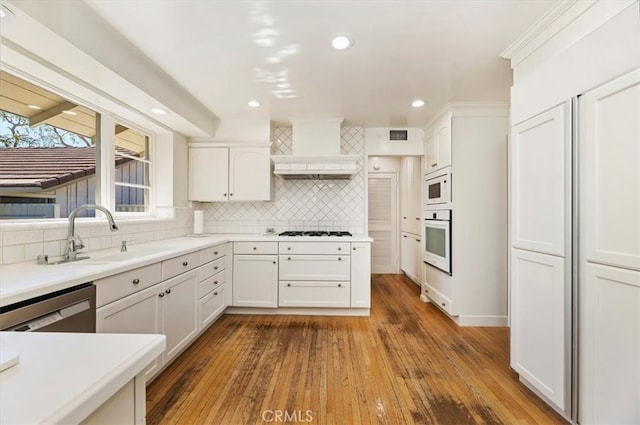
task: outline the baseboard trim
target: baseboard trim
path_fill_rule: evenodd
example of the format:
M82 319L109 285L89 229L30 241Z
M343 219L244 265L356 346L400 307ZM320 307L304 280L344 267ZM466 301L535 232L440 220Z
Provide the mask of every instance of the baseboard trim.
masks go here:
M225 314L263 315L299 315L322 316L362 316L366 317L370 316L370 308L287 308L264 308L242 307L229 307L225 310Z
M462 315L458 316L450 316L459 326L464 327L508 327L508 320L507 316L465 316Z

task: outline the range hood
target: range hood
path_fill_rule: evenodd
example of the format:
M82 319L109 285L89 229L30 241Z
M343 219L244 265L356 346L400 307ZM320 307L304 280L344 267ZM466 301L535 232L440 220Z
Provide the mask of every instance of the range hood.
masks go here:
M286 179L348 179L358 172L358 161L361 157L357 155L340 155L340 148L341 144L340 125L343 119L310 120L292 120L293 134L293 155L277 155L271 156L274 166L274 173Z

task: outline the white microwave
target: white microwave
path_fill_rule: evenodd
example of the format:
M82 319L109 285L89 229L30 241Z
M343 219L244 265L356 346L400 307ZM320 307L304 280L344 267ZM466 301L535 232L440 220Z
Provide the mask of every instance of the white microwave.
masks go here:
M434 206L451 207L452 197L451 184L452 180L451 167L446 167L444 169L425 175L424 188L424 210Z

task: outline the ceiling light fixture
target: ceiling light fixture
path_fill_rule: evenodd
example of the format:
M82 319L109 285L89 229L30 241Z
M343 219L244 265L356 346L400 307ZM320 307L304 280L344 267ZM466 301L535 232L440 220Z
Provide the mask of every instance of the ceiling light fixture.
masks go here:
M26 106L28 107L28 108L36 110L42 110L42 108L36 105L30 104Z
M77 112L69 110L63 110L62 113L73 116L77 115Z
M159 108L153 108L152 107L151 112L157 115L166 115L167 113L168 112L164 110Z
M249 107L256 108L261 106L261 103L259 101L255 100L251 100L247 103Z
M337 35L332 39L331 44L334 49L339 50L343 50L347 49L353 45L353 39L346 35Z
M411 106L414 108L419 108L425 105L426 102L425 101L420 99L415 99L417 100L412 101Z

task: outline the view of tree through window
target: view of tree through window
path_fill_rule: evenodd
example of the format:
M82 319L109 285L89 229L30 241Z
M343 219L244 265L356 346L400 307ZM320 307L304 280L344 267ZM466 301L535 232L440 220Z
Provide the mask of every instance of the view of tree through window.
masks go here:
M103 204L117 212L138 213L148 211L150 190L149 169L149 136L120 123L115 123L114 132L97 137L99 113L6 72L0 72L0 219L24 219L65 218L79 205L96 203L96 151L111 149L115 159L113 168L101 170L100 178L113 182L114 205L106 205L110 200L103 200ZM80 216L95 216L95 210L83 211ZM96 140L106 140L102 145Z

